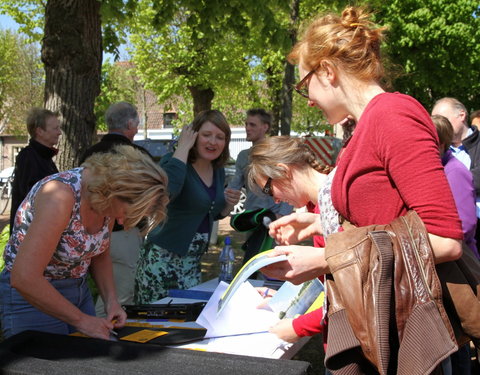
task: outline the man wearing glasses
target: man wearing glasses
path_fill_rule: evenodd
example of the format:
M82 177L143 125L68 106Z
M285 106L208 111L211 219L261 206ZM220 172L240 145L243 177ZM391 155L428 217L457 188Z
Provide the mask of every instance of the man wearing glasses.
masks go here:
M228 187L239 190L245 186L246 192L246 199L244 205L245 211L253 211L261 209L266 209L271 211L276 218L292 213L293 207L283 202L276 204L271 195L263 193L256 194L249 190L246 184L246 169L248 165L248 161L251 148L240 151L236 161L236 172L234 177ZM271 127L272 115L265 110L260 108L258 109L249 109L246 114L245 128L246 132L246 140L252 142L253 145L265 139ZM245 252L244 263L260 251L265 249L260 249L261 241L254 240L259 237L257 230L262 230L268 234L268 228L259 226L259 228L247 233L248 237L242 248Z

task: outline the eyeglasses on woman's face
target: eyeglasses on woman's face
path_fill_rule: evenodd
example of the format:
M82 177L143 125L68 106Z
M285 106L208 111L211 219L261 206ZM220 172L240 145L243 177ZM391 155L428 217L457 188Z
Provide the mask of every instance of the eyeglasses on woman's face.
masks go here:
M270 196L273 197L273 190L271 185L272 181L272 178L269 177L266 182L263 188L262 187L262 192L265 194Z
M308 72L301 81L294 86L295 91L302 96L308 99L309 99L309 86L310 78L315 72L318 68L318 67Z

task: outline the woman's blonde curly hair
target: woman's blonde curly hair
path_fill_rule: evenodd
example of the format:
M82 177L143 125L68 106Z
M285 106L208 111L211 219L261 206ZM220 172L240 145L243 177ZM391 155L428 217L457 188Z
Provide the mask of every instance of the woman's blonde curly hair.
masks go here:
M123 225L127 229L132 228L141 222L142 226L141 230L143 235L166 219L168 199L168 179L166 174L152 159L148 154L128 145L117 145L110 152L96 153L89 157L81 166L91 171L91 177L86 188L90 194L89 199L93 209L99 212L103 212L111 207L114 197L129 204Z
M287 171L277 164L281 163L294 166L298 168L312 168L321 173L328 174L334 167L320 163L311 149L302 138L286 136L273 136L267 138L253 146L249 155L249 164L247 168L247 182L250 190L257 192L260 190L256 182L258 177L277 179L283 179L287 177Z

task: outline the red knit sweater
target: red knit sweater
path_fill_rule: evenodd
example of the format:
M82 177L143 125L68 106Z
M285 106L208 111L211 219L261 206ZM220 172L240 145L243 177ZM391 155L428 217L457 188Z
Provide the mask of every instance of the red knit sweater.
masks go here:
M339 213L356 226L364 226L374 224L385 224L406 213L408 209L414 209L425 223L428 232L439 236L458 239L463 239L462 229L453 198L439 156L437 132L426 110L414 98L398 93L382 93L371 100L358 122L353 135L338 164L332 187L332 201Z
M416 100L408 96L396 93L386 93L377 96L369 103L355 129L354 134L338 162L332 189L332 197L335 208L346 218L358 227L373 224L385 224L405 213L410 208L415 210L423 220L429 233L451 238L462 239L463 235L454 200L444 173L439 154L437 132L427 112ZM293 320L293 328L299 337L314 335L323 331L321 323L323 312L322 308L301 316Z

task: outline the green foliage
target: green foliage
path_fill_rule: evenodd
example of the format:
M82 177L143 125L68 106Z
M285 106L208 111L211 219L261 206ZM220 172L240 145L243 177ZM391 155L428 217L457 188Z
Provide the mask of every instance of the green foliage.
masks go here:
M105 51L118 53L118 45L127 41L126 30L131 34L132 54L136 66L134 83L154 91L168 109L174 108L179 113L178 126L191 121L193 100L190 88L214 90L212 106L224 111L231 124L243 124L244 109L252 107L264 107L279 114L281 105L280 94L284 77L285 57L293 45L292 36L314 17L327 11L339 12L351 1L333 1L299 0L299 17L295 20L291 20L291 8L296 0L212 0L206 1L186 0L102 0L101 12ZM480 83L478 79L480 67L480 24L478 0L393 0L389 2L372 0L355 2L369 5L379 25L389 25L384 52L391 62L392 68L389 75L394 89L414 96L428 108L441 96L454 96L466 104L469 109L480 108ZM22 26L20 30L36 40L41 39L45 0L3 0L0 4L0 12L9 14ZM100 120L108 103L119 100L130 100L132 87L125 87L125 74L111 67L103 72L102 94L96 105L96 114ZM303 132L322 131L327 125L317 110L308 107L305 101L294 95L292 129ZM9 77L4 66L0 65L2 83Z
M313 135L318 132L323 133L328 130L332 130L332 126L327 122L322 113L315 107L311 107L307 105L307 100L298 94L293 97L293 106L294 110L292 120L292 130L298 133L309 135Z
M43 35L45 4L44 0L2 0L0 3L0 14L7 14L13 18L19 25L19 32L27 36L29 42L40 41Z
M377 21L381 24L388 24L389 30L385 51L400 73L393 77L394 89L411 95L421 101L427 108L431 108L434 101L445 96L453 96L463 102L469 109L480 109L480 80L478 79L480 70L480 20L478 16L479 6L478 0L425 0L421 1L405 0L395 0L387 3L378 1Z
M99 0L101 3L101 10L103 39L104 51L114 54L118 59L119 55L118 47L126 41L126 33L128 23L132 16L137 4L137 0ZM19 25L19 31L28 37L30 41L35 41L39 42L43 36L45 7L48 1L42 0L1 0L0 5L0 14L7 14L13 18Z
M9 232L10 228L9 224L7 224L3 229L0 234L0 272L3 270L4 266L3 252L8 241L10 236Z
M40 58L39 48L37 43L29 43L27 39L10 30L0 30L0 124L6 124L7 128L3 129L3 133L19 134L26 134L25 121L26 113L32 106L38 106L42 104L44 84L44 74Z
M137 0L102 0L101 12L102 22L102 27L104 51L113 54L118 61L119 57L119 52L118 48L121 44L125 44L127 40L127 35L128 25L133 15L137 5Z
M142 1L138 4L136 21L132 28L131 42L135 48L132 54L139 76L145 87L155 92L160 103L176 95L186 98L191 88L202 89L211 89L215 94L212 106L225 112L233 123L243 122L243 113L244 109L258 103L258 90L262 83L251 80L255 57L251 54L252 48L246 41L251 41L248 31L251 20L247 18L243 9L246 3L210 2L208 8L198 2L176 1L176 9L171 2ZM193 114L191 110L179 114L179 123L190 122ZM232 13L234 9L242 8L237 17Z
M89 273L87 277L87 284L92 295L92 297L95 304L97 300L98 297L99 299L99 291L95 282L93 278L90 273Z
M120 101L125 101L131 103L137 103L137 93L142 89L135 74L135 68L130 64L114 64L108 60L102 65L101 88L101 94L96 98L95 107L95 113L97 120L97 130L104 131L108 130L105 122L104 115L108 107L113 103Z

